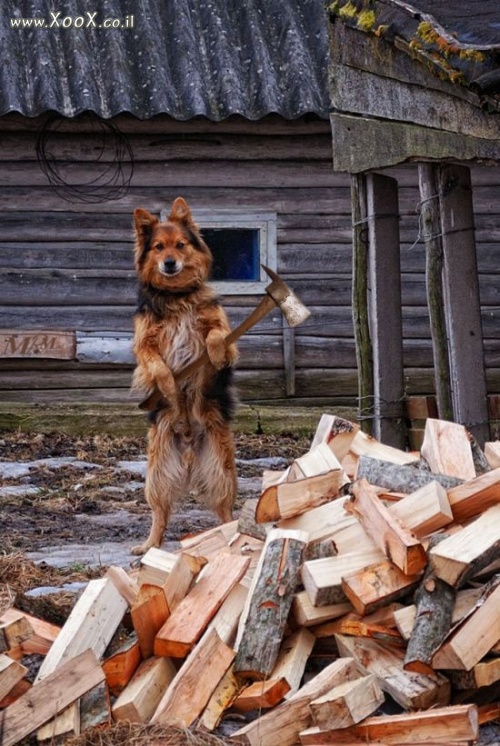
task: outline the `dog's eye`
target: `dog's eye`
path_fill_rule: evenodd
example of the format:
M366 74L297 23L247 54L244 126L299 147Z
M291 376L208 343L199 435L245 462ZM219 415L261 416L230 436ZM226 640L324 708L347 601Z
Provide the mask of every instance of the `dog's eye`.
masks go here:
M156 245L155 243L153 247L155 251L161 251L163 248L162 244L158 243Z
M184 248L186 244L182 241L178 241L176 244L176 248L180 250Z

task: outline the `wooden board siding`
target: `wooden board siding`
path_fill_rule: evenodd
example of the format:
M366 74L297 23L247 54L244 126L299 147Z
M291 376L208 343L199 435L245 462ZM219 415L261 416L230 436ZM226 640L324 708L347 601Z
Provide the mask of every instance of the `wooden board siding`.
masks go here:
M295 403L352 404L356 401L357 386L351 312L351 245L350 182L347 174L334 174L331 167L331 136L329 123L316 120L286 122L275 116L255 123L236 118L221 123L199 122L178 123L162 117L148 123L120 116L120 127L129 133L136 160L130 192L121 200L92 205L67 203L51 190L35 159L36 123L12 116L0 120L0 263L0 330L55 330L75 333L75 359L56 361L0 357L0 402L128 401L131 372L130 342L136 290L132 259L131 215L137 205L157 212L181 194L195 208L239 208L251 211L272 210L277 212L278 271L313 311L310 319L295 331ZM399 182L405 383L408 394L433 393L432 360L424 283L424 249L418 238L418 174L415 166L390 170ZM500 319L500 172L497 168L473 167L476 232L489 393L500 391L500 343L497 338ZM282 318L276 310L240 341L241 359L237 373L242 400L287 401L284 365ZM71 174L85 182L96 172L92 162L95 138L68 122L70 133L61 136L56 152L78 160ZM242 321L259 299L255 297L227 295L224 300L233 325Z

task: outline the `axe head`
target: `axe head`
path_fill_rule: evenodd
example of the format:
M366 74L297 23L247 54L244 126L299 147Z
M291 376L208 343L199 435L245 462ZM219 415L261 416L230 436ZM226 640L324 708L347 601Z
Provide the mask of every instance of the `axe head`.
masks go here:
M266 291L272 298L276 304L281 310L286 320L290 327L294 327L299 325L305 321L311 314L310 312L294 293L279 276L278 274L264 265L261 265L272 281L270 285L266 287Z

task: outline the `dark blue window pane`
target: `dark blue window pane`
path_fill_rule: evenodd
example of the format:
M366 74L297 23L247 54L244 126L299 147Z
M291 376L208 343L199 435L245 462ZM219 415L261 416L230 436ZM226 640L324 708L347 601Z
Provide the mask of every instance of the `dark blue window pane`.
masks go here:
M214 259L212 275L212 280L241 280L258 281L260 278L259 229L207 228L202 228L203 239L211 249Z

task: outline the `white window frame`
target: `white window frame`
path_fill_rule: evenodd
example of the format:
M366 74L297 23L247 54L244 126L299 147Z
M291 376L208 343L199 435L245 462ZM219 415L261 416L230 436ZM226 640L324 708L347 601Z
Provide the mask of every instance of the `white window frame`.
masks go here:
M220 228L235 229L250 229L258 231L259 241L259 264L267 266L275 271L277 270L277 213L268 211L248 212L232 209L193 209L193 217L203 233L203 228L216 229ZM270 281L268 275L260 266L260 281L230 280L211 281L210 284L218 293L226 295L250 295L263 294ZM162 210L160 215L162 222L168 219L169 210Z

